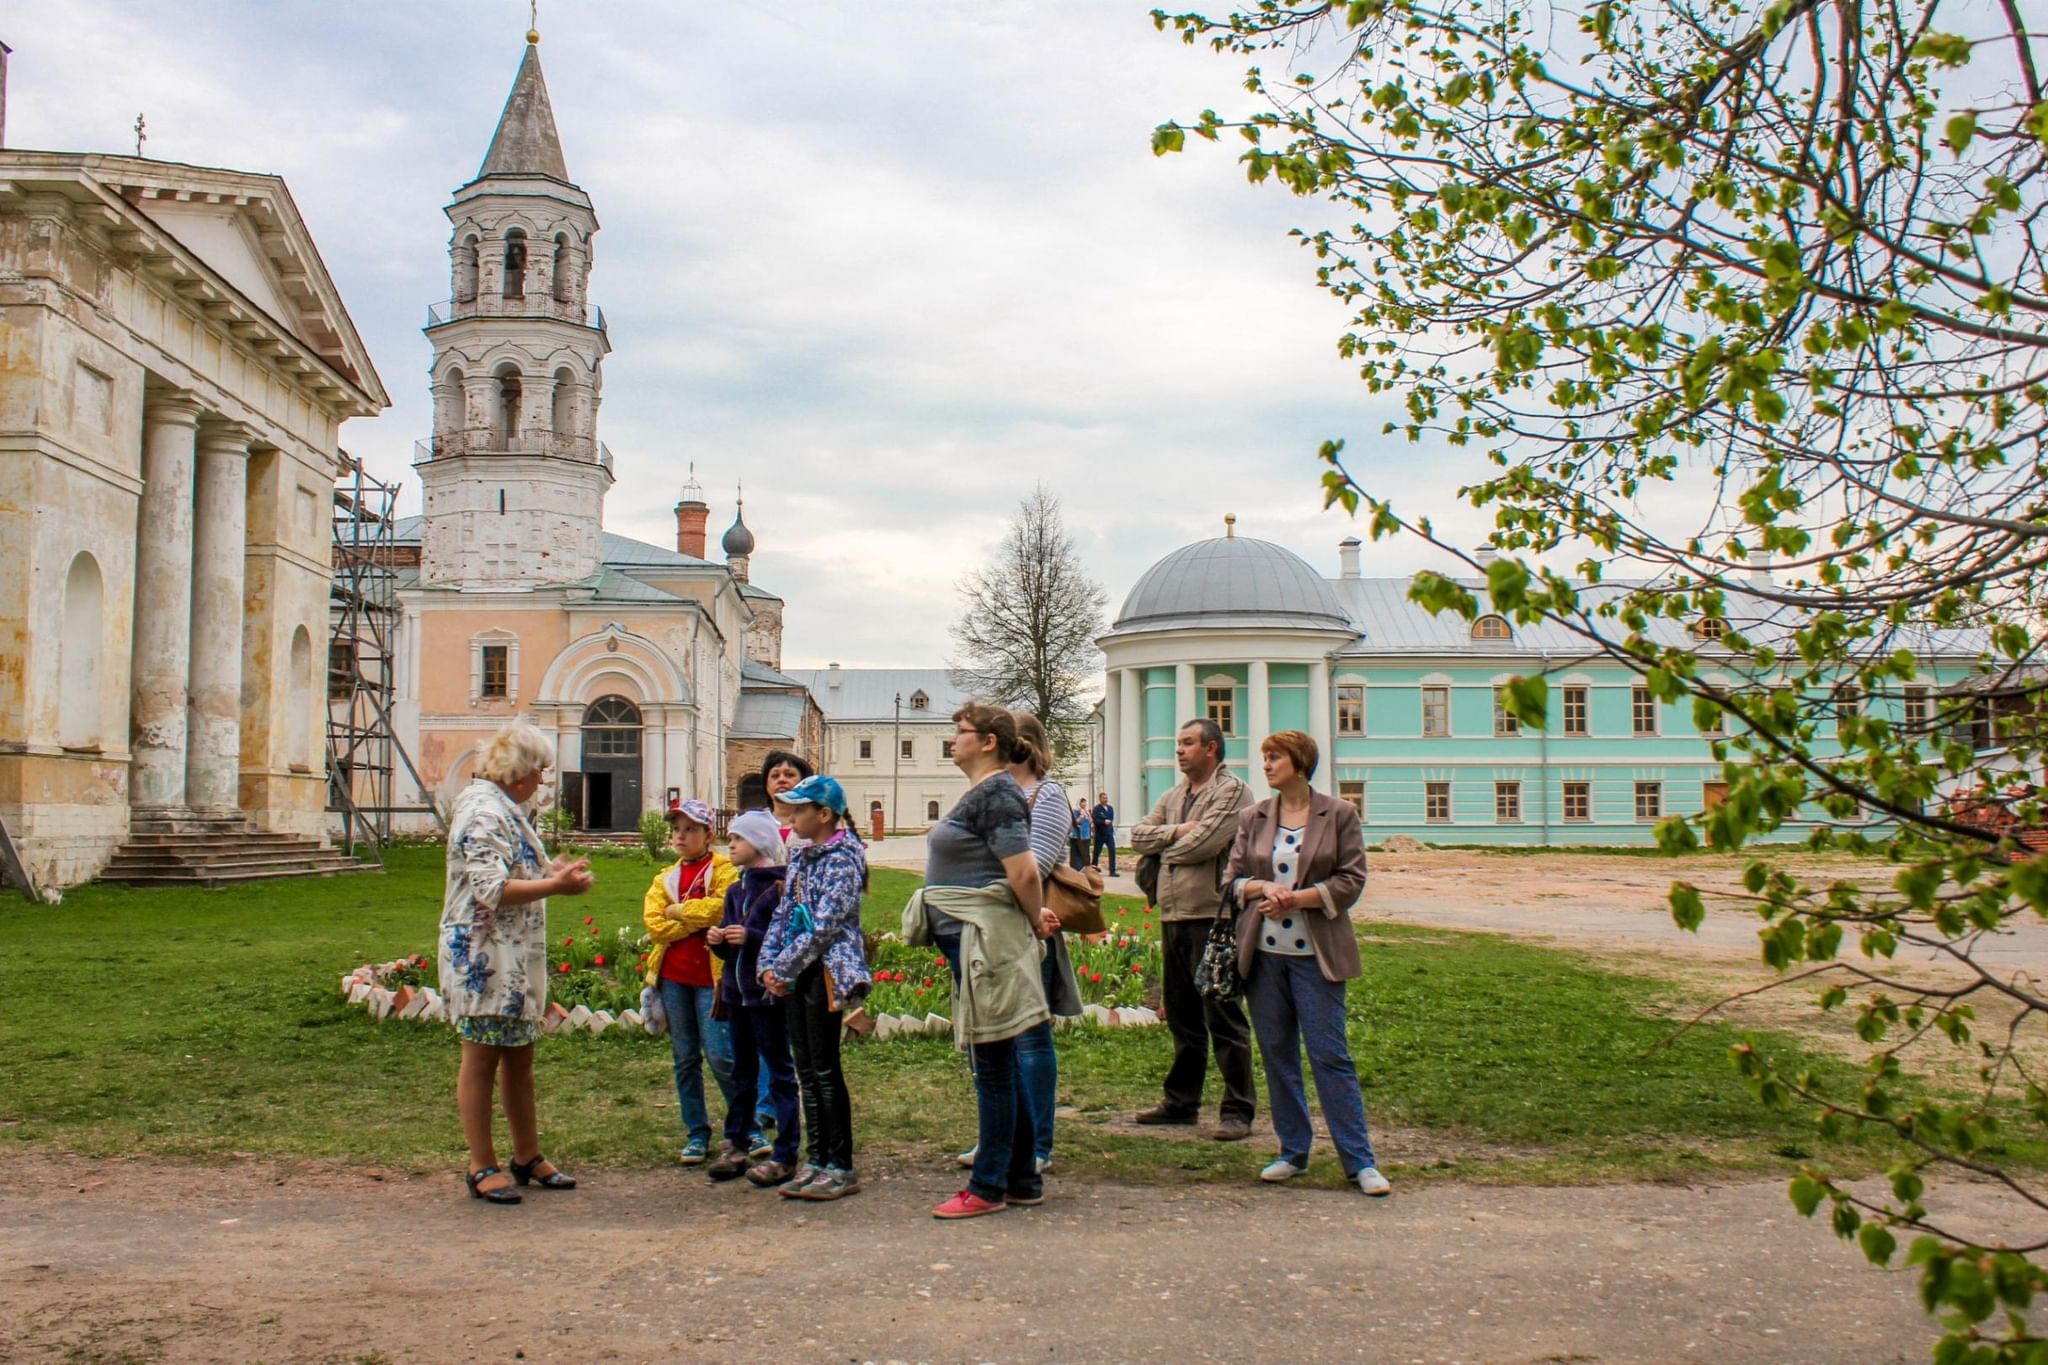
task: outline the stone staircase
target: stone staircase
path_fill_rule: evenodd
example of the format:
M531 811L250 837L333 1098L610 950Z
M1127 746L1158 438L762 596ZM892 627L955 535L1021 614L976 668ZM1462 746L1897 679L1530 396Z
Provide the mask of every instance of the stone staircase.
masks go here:
M297 835L259 830L242 815L135 816L129 836L99 877L103 881L136 885L217 887L259 880L336 875L358 871L366 866L320 841Z

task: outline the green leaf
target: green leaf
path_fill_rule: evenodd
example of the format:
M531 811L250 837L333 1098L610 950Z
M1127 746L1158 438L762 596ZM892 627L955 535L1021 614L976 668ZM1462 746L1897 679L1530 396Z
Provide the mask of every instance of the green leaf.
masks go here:
M1940 65L1953 67L1967 64L1971 58L1972 45L1969 39L1959 35L1929 32L1922 35L1915 44L1911 54L1915 57L1931 59Z
M1537 675L1511 679L1502 692L1503 709L1513 716L1523 729L1547 730L1547 683L1544 677Z
M1185 130L1175 124L1169 123L1160 125L1155 129L1151 144L1154 155L1159 156L1183 151L1185 144Z
M1677 883L1670 889L1669 898L1674 922L1682 929L1689 932L1696 932L1704 921L1705 910L1702 897L1698 889L1689 883Z
M1896 1238L1884 1225L1877 1223L1867 1223L1858 1234L1859 1244L1867 1259L1876 1266L1887 1267L1897 1248Z
M1826 1186L1811 1175L1802 1173L1791 1181L1788 1190L1789 1197L1802 1216L1811 1217L1828 1193Z

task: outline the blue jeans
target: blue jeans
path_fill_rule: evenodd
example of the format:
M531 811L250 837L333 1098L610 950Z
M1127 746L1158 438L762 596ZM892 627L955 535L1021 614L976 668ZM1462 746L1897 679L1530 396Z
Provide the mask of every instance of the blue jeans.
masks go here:
M695 987L665 979L660 982L662 1001L668 1020L675 1082L681 1122L687 1138L709 1146L712 1132L702 1081L702 1068L707 1061L722 1098L731 1104L733 1055L730 1031L725 1023L711 1017L715 987Z
M1018 1063L1034 1136L1032 1147L1035 1160L1042 1161L1052 1157L1058 1073L1058 1063L1053 1038L1054 1023L1050 1019L1016 1038ZM1042 980L1049 1002L1053 996L1059 963L1057 955L1048 950L1042 961Z
M1252 1020L1267 1078L1269 1105L1282 1159L1305 1167L1313 1138L1301 1061L1302 1045L1306 1045L1318 1100L1347 1177L1376 1164L1368 1132L1359 1080L1347 1044L1345 983L1326 981L1315 957L1258 952L1247 985Z
M977 1099L978 1137L975 1160L968 1181L969 1190L984 1200L1001 1203L1009 1194L1037 1198L1044 1186L1035 1164L1035 1117L1020 1065L1026 1031L1023 1037L969 1045ZM933 937L951 967L957 988L960 972L961 925L942 913L930 912Z

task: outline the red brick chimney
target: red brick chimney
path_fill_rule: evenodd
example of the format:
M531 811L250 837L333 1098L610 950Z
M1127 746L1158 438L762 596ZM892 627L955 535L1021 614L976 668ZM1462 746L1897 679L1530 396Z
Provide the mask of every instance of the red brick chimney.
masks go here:
M677 520L677 550L679 554L699 559L706 558L706 532L709 509L703 497L702 486L695 477L693 461L688 476L680 491L680 499L674 508Z

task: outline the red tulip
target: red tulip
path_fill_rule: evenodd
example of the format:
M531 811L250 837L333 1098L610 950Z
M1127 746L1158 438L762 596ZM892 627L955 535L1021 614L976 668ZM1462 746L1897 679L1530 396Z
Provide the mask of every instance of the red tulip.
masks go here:
M571 967L569 963L565 961L559 965L559 972L562 974L567 974L571 971Z
M1131 967L1131 972L1134 974L1142 974L1142 964L1133 963Z
M598 966L603 966L606 962L605 957L601 954L594 957L594 964Z
M564 938L563 944L565 948L573 945L573 936Z
M929 988L932 984L932 978L924 978L921 985L925 988Z

